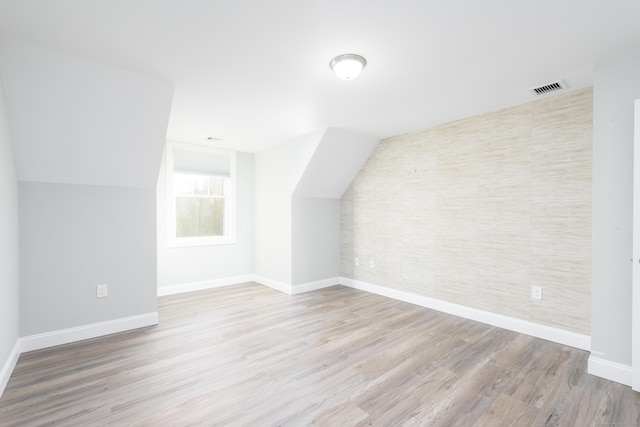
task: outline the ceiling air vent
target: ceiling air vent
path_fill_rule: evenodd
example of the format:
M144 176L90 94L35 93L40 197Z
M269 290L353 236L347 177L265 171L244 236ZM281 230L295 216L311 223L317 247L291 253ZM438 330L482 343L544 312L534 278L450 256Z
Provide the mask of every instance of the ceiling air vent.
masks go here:
M559 91L567 88L566 84L561 80L560 80L530 89L529 91L536 96L545 95L549 93Z

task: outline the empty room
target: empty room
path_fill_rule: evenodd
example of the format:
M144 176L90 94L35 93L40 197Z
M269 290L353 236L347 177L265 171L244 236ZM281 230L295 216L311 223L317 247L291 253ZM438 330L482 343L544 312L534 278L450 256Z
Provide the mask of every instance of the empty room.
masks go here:
M395 1L64 0L7 0L0 3L0 426L640 426L640 14L640 3L628 0L543 2Z

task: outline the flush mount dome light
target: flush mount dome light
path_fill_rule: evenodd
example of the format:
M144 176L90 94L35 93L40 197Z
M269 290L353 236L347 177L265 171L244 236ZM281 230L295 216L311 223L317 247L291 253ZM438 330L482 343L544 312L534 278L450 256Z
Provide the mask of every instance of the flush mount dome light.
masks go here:
M330 62L330 66L337 76L343 79L348 80L355 79L366 65L366 60L362 56L354 54L344 54L336 57Z

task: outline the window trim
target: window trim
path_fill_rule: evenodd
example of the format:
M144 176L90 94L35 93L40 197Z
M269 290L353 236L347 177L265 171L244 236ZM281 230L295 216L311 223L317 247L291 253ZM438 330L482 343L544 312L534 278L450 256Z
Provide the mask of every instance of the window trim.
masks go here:
M167 141L166 167L167 173L166 179L167 223L167 246L171 248L184 247L224 245L236 243L236 151L227 150L199 145L172 141ZM176 237L176 197L174 193L173 176L175 170L174 155L174 150L188 151L198 153L204 153L229 157L230 161L228 185L225 185L224 228L224 234L220 236L192 237Z

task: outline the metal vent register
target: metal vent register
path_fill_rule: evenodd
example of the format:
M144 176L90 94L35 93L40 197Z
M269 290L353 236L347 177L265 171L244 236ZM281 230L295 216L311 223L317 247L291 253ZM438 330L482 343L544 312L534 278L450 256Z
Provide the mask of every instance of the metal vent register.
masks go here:
M543 95L553 92L563 90L567 88L566 84L562 80L558 80L558 81L550 83L530 89L529 91L536 96Z

